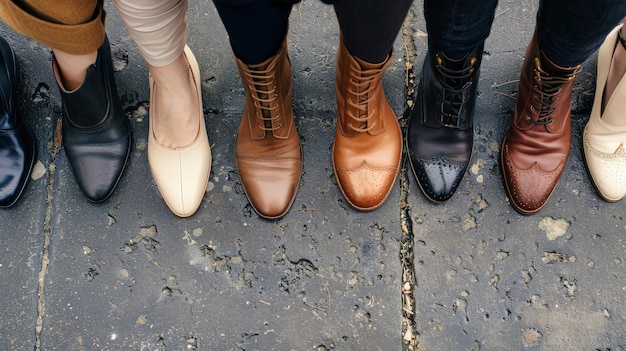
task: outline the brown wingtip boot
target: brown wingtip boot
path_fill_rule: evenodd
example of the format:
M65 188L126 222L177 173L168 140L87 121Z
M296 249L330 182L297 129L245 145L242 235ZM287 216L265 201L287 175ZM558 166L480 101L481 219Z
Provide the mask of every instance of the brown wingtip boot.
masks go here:
M541 210L551 195L567 162L571 141L571 96L576 74L580 72L580 66L567 68L555 65L539 50L535 33L529 44L521 71L518 94L513 117L502 144L501 155L501 165L505 187L512 205L521 214L533 214Z
M299 184L302 170L302 156L299 138L293 118L291 80L290 74L291 68L285 40L276 55L259 64L247 65L240 60L236 60L243 83L246 89L246 98L235 144L235 157L237 169L245 192L252 207L264 219L278 219L286 214L294 201Z
M389 195L398 174L402 148L402 137L397 119L384 93L381 79L384 72L391 62L391 53L381 64L369 64L349 54L340 37L337 59L336 73L337 123L332 155L332 162L338 185L345 198L355 209L364 211L373 210L379 207Z

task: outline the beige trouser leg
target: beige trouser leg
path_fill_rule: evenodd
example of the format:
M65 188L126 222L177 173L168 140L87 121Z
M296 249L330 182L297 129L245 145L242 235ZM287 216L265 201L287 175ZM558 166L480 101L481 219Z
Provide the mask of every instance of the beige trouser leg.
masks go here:
M186 41L186 13L188 5L188 0L113 0L119 13L126 25L128 31L136 43L144 59L152 66L162 67L171 63L182 54Z

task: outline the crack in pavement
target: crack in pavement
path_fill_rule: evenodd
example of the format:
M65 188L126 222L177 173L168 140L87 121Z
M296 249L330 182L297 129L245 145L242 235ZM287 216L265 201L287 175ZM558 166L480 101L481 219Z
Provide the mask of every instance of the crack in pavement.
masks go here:
M48 270L50 238L52 233L52 228L51 223L53 211L52 201L54 197L54 190L56 166L55 162L56 156L62 147L61 134L62 123L60 118L58 118L56 124L53 140L52 147L50 151L51 155L51 161L48 170L48 177L46 193L46 209L43 230L44 239L42 253L41 267L38 273L38 290L37 313L35 332L35 340L34 351L41 351L41 332L43 328L43 321L45 310L45 298L44 291L46 274Z
M413 244L414 238L410 213L410 207L407 202L410 186L407 166L408 162L407 150L404 149L400 175L400 197L399 204L402 234L399 254L402 268L402 286L401 290L402 306L402 351L420 351L418 340L419 333L417 329L417 325L415 313L415 301L414 292L416 281L413 264L414 260ZM405 136L406 126L410 115L415 87L412 61L414 63L416 48L413 36L414 30L412 25L415 18L415 11L411 8L402 26L401 32L404 51L405 69L405 92L406 104L404 114L400 121L402 128L402 135Z

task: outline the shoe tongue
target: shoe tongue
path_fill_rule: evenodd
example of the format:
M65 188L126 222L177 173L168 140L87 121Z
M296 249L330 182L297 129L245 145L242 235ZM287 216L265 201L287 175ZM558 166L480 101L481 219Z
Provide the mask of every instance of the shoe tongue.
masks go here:
M441 66L441 70L443 74L443 79L446 84L456 87L463 87L468 81L472 79L475 67L471 67L477 63L477 58L473 51L463 57L458 59L447 57L445 53L441 52L435 55L435 61L436 65Z

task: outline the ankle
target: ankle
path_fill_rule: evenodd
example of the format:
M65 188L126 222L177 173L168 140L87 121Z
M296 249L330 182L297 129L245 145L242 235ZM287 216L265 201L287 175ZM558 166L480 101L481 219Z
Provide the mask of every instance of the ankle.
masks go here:
M54 57L57 64L60 81L64 90L69 91L74 91L82 85L86 76L87 68L96 63L98 51L82 55L77 55L53 49Z

